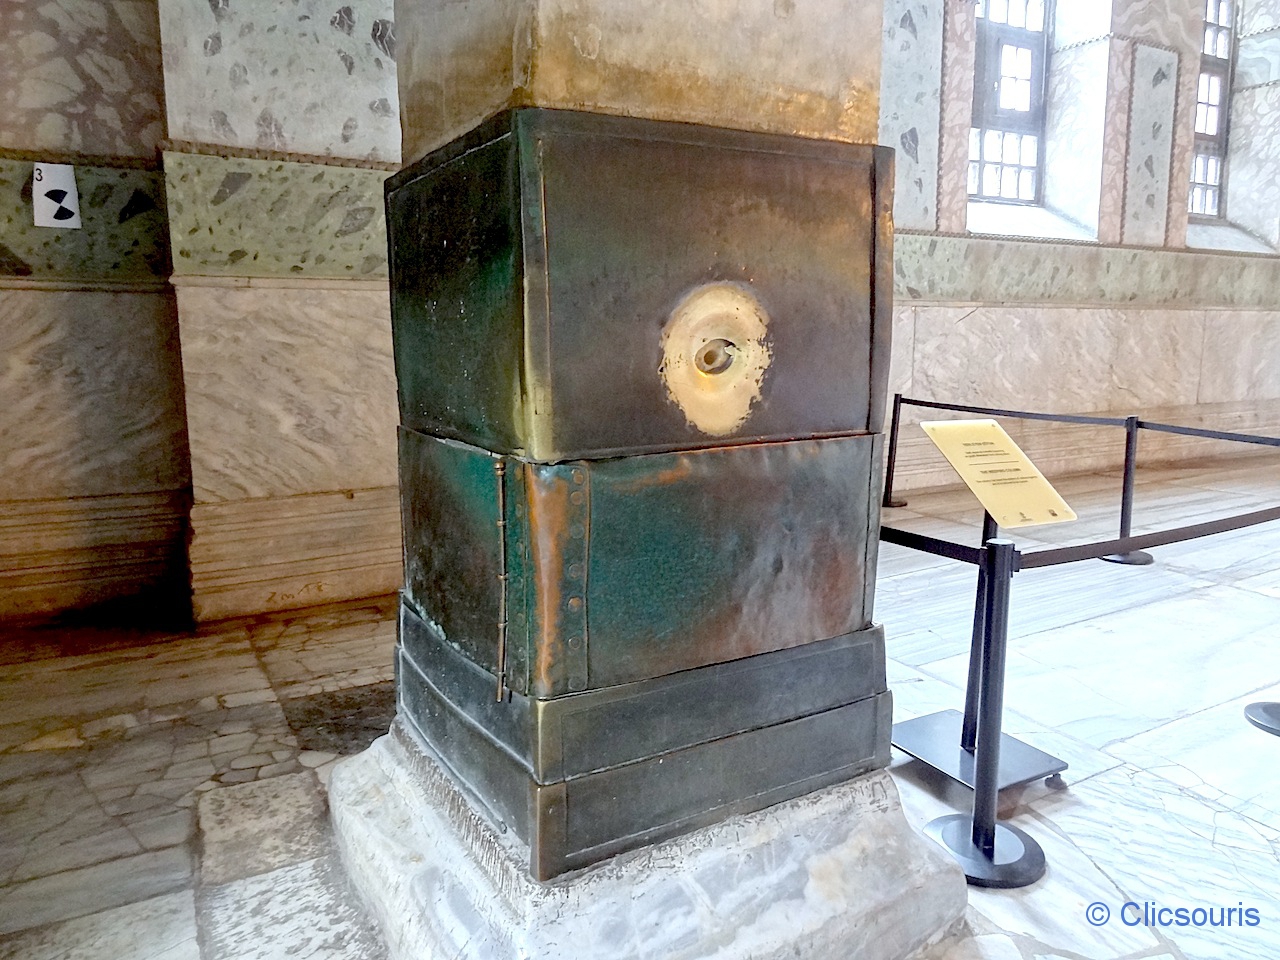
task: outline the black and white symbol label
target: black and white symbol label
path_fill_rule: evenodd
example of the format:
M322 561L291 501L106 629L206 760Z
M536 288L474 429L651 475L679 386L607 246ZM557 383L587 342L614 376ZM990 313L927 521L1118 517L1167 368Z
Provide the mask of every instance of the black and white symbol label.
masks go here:
M78 228L82 226L78 202L78 197L73 166L68 164L56 164L36 163L33 172L33 189L34 225L43 227Z

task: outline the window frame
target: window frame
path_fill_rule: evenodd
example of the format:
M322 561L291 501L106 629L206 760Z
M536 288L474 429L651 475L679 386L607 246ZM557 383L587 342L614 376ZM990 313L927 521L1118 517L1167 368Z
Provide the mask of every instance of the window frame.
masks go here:
M1045 133L1047 109L1046 99L1054 6L1053 0L1045 0L1043 28L1039 31L993 22L986 16L976 15L976 33L974 87L971 115L971 130L978 129L980 144L985 138L985 133L992 130L1023 135L1033 135L1036 139L1035 189L1033 199L985 196L981 191L971 194L966 190L967 202L974 202L1043 207L1044 198ZM1001 49L1006 44L1031 50L1031 110L1000 109ZM975 11L986 8L989 0L975 0ZM978 175L980 185L982 175L980 158Z
M1204 30L1226 31L1228 36L1228 54L1225 59L1204 52L1202 43L1200 59L1197 67L1196 84L1197 92L1195 104L1198 112L1200 78L1206 75L1219 77L1222 97L1217 105L1218 117L1217 133L1210 135L1195 130L1188 187L1188 219L1201 224L1229 223L1227 215L1228 155L1230 136L1230 117L1231 95L1235 72L1238 37L1239 0L1227 0L1230 12L1229 24L1224 27L1203 19L1201 25ZM1199 184L1194 180L1196 159L1203 155L1216 157L1219 162L1219 181L1217 185L1217 212L1213 214L1197 212L1191 209L1195 187ZM1202 151L1202 144L1211 147L1212 151Z

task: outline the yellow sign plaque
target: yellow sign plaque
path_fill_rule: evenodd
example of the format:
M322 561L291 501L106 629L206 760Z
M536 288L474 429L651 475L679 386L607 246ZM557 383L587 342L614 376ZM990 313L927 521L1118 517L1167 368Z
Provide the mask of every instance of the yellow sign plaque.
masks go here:
M1064 522L1077 519L1075 513L1000 425L994 419L922 422L921 426L999 526L1008 528Z

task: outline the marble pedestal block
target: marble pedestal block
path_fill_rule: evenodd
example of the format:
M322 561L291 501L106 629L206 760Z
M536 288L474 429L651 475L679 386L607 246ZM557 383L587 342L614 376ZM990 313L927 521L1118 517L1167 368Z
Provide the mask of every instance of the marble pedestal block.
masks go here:
M597 960L700 958L767 960L771 958L902 960L946 933L961 916L967 899L963 878L954 863L907 826L893 781L881 771L629 853L542 885L527 875L528 852L511 833L500 833L481 816L420 740L399 720L388 736L333 769L329 798L337 839L350 876L381 925L394 960L587 957Z

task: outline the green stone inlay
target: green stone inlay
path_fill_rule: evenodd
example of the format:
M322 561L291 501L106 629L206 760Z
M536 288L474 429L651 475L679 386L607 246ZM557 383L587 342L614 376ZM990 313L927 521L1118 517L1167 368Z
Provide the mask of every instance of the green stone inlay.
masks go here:
M166 278L169 273L169 263L162 173L147 170L77 165L75 170L82 224L82 229L36 227L33 223L32 188L33 162L0 158L0 276L25 276L40 279L122 280Z
M387 274L387 246L382 184L389 174L383 171L313 164L177 153L164 154L175 274L256 277L326 277L385 278Z
M895 236L895 296L903 301L1046 303L1165 305L1178 307L1275 308L1280 287L1280 257L1199 251L1112 247L1006 239L909 234Z

